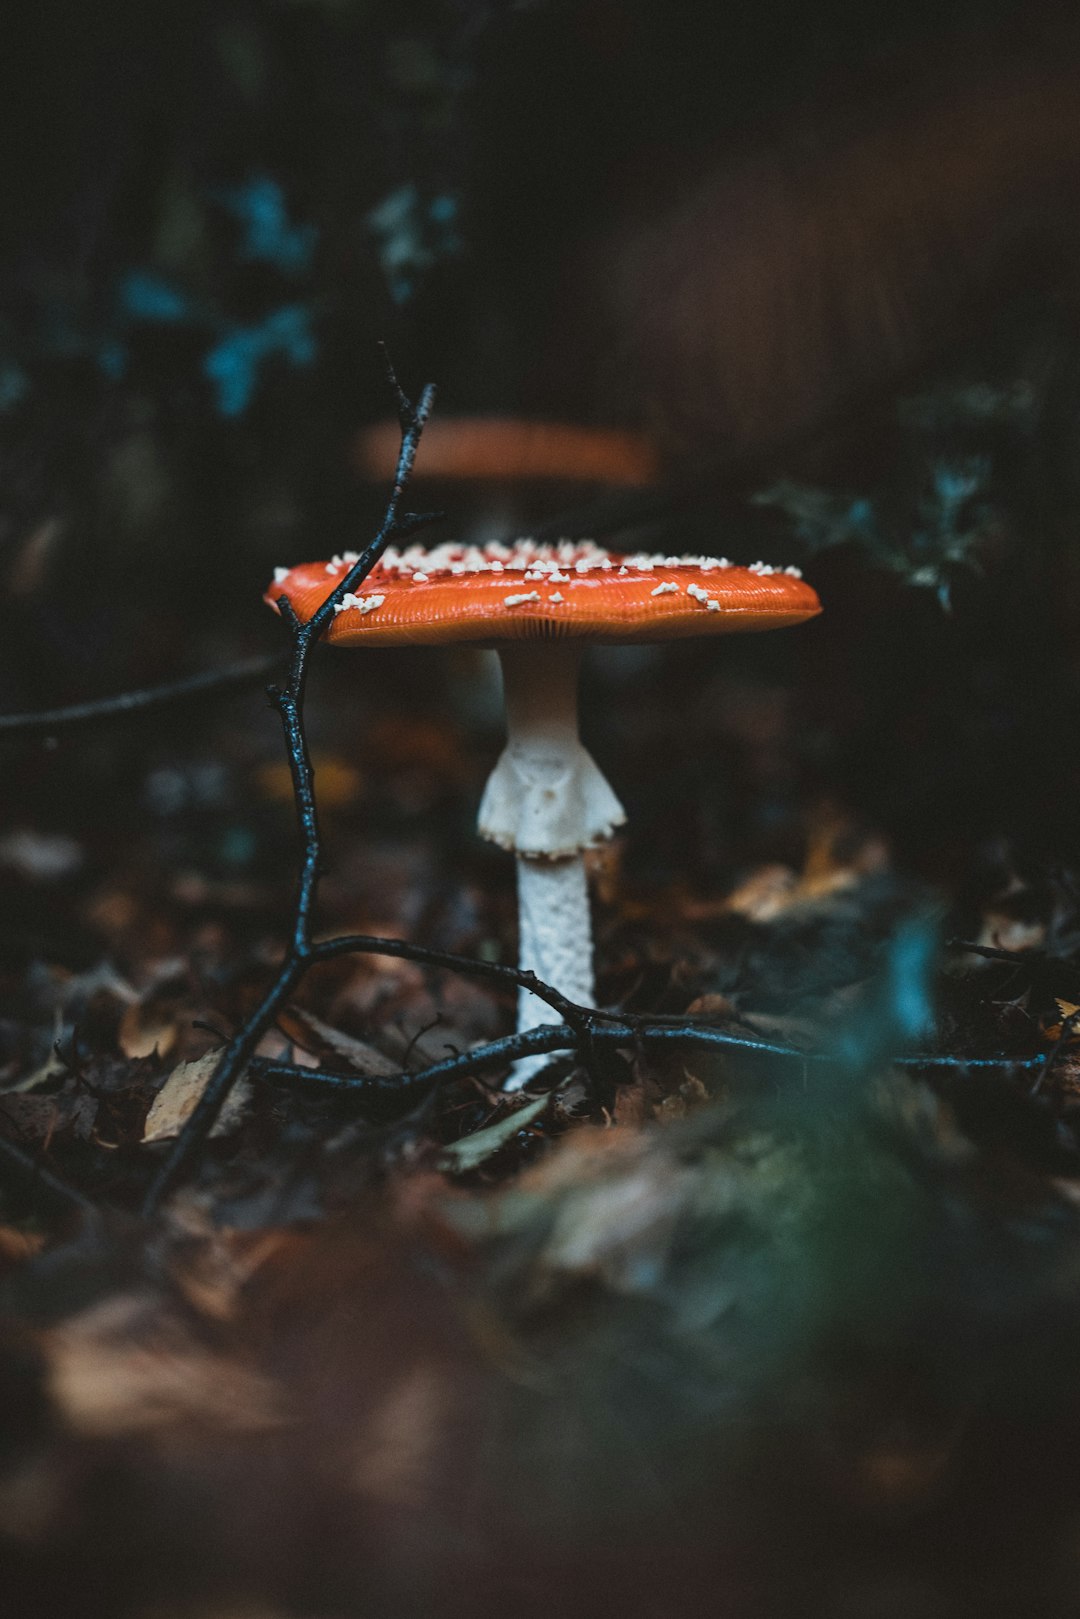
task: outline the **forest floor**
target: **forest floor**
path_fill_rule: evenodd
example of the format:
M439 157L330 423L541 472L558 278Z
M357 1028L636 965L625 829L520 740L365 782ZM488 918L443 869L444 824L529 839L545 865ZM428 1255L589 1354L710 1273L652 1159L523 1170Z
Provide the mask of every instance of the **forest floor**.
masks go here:
M158 740L133 808L111 820L90 789L110 743L72 743L67 767L35 748L34 772L84 772L86 802L64 796L49 831L11 831L1 846L9 940L0 1111L11 1154L0 1237L3 1272L3 1560L9 1613L161 1616L551 1613L683 1613L992 1614L1071 1611L1079 1593L1075 1354L1080 1328L1080 1046L1077 890L1066 874L1025 880L999 852L951 888L899 870L886 837L825 801L799 805L795 858L744 859L736 880L711 890L681 871L670 826L635 861L633 833L596 862L596 927L602 1004L698 1020L739 1039L787 1049L626 1046L597 1065L556 1057L523 1097L500 1090L504 1069L467 1076L408 1100L251 1073L235 1091L191 1175L152 1222L139 1218L141 1199L217 1060L281 959L293 882L288 769L250 715L259 697L232 696L191 740ZM319 928L410 936L492 961L512 947L508 864L468 834L476 749L404 699L375 720L356 756L315 739L316 776L332 857ZM497 983L369 954L313 970L263 1036L258 1055L309 1070L382 1076L421 1068L508 1030L514 996ZM786 735L760 688L746 772ZM654 833L685 812L661 783L645 821ZM455 672L460 710L479 675L468 659Z

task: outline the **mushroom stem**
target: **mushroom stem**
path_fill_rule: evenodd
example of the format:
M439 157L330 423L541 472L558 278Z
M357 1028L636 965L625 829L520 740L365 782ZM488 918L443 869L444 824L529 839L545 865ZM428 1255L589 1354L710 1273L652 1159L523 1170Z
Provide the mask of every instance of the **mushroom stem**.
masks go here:
M552 862L519 856L516 861L519 914L519 964L578 1004L592 1006L594 997L591 921L584 857L580 855ZM552 1020L553 1010L529 991L519 991L517 1027L520 1033ZM550 1059L545 1056L539 1059L525 1058L515 1065L513 1080L507 1088L517 1088L536 1069Z
M581 658L579 643L543 643L505 645L499 651L507 718L507 744L486 786L477 822L481 835L518 855L547 860L566 860L608 837L626 819L621 804L578 736L577 690Z
M514 852L518 858L519 964L581 1005L593 1003L591 922L583 851L605 838L626 819L622 807L578 736L577 691L581 651L573 642L505 645L500 651L507 716L508 742L485 789L479 816L480 834ZM518 1029L524 1031L550 1019L550 1009L525 990L519 996ZM519 1061L507 1088L519 1088L547 1059L540 1057Z

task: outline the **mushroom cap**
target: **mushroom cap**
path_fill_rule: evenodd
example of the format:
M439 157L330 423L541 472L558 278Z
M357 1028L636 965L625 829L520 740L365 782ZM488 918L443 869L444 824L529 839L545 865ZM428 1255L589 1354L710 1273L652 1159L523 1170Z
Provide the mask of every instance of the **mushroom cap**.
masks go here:
M576 638L608 643L636 643L742 631L759 631L801 623L822 611L817 595L795 568L777 569L758 562L746 568L708 557L667 557L609 552L589 541L565 541L543 546L525 538L506 545L389 548L362 584L362 594L345 594L326 633L326 640L339 645L439 644L453 642L492 644L503 640ZM357 558L353 552L330 560L278 570L264 599L273 606L286 595L302 623L311 618Z
M425 425L421 450L412 476L416 478L510 482L554 480L634 487L653 483L660 472L656 447L645 435L625 430L501 417L439 417ZM356 461L364 476L380 482L393 477L400 449L401 431L397 420L377 423L363 430L357 439Z

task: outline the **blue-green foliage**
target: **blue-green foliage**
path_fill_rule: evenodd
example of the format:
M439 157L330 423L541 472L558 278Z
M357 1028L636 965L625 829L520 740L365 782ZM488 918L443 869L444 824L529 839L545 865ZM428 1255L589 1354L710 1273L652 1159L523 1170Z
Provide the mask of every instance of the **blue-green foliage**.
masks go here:
M196 313L192 300L163 277L146 270L133 270L121 278L118 290L119 305L122 314L134 321L176 323L192 319Z
M266 175L256 175L241 187L220 193L218 199L244 228L238 249L241 259L269 264L285 275L297 275L310 268L317 241L317 232L313 225L290 225L284 193L278 183Z
M280 355L297 367L310 365L316 357L317 345L311 327L311 313L304 305L294 305L275 310L256 326L232 328L205 356L202 369L214 385L217 408L223 416L238 416L246 410L258 383L260 366L271 356Z
M0 412L15 410L31 390L33 362L42 359L90 359L111 383L129 374L146 334L166 328L189 334L202 355L200 370L211 387L215 408L224 417L238 417L251 405L269 360L279 358L295 369L313 365L318 353L312 302L292 298L283 303L270 298L262 317L241 319L230 303L236 268L257 262L293 282L311 271L318 235L313 225L291 223L282 187L267 175L254 175L241 186L210 196L233 222L225 234L215 283L224 289L216 298L192 291L176 276L143 264L120 273L106 302L107 315L101 319L83 298L42 302L36 321L15 352L0 351Z
M753 497L756 504L777 507L793 521L795 535L810 553L841 545L859 547L875 565L896 574L912 587L932 591L946 611L957 579L963 572L978 573L985 544L1009 531L1013 516L1008 492L1013 484L1004 467L1033 429L1035 412L1031 390L1022 384L1000 391L985 385L946 387L898 405L898 452L890 472L871 488L861 490L821 488L783 479Z
M445 193L425 200L416 185L408 184L393 192L367 215L367 224L376 242L380 264L392 297L400 305L412 297L422 277L437 263L461 253L463 244L458 228L459 205L455 197Z

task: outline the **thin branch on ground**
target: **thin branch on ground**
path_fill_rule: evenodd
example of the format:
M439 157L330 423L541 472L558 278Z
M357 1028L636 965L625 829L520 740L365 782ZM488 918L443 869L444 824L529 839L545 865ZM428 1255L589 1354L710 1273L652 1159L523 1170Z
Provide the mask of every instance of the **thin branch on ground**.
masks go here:
M985 945L956 938L946 940L946 948L974 955L983 959L1010 965L1025 970L1031 975L1060 975L1064 972L1075 977L1080 969L1076 960L1066 954L1044 951L1031 948L1020 950Z
M146 710L183 702L258 683L281 667L284 660L280 654L250 658L218 670L206 671L158 686L119 693L113 696L42 711L0 715L0 735L14 734L23 737L45 735Z
M611 1019L626 1023L627 1015L579 1006L556 989L540 980L532 971L505 964L487 962L469 956L439 951L403 941L368 935L345 935L314 944L311 953L313 962L327 961L348 954L376 954L406 959L418 964L444 968L505 984L509 988L525 988L563 1017L566 1023L580 1035L596 1021Z
M476 1077L485 1070L507 1065L524 1056L575 1050L578 1042L577 1032L567 1023L540 1026L484 1044L439 1060L420 1069L388 1075L368 1075L310 1068L274 1059L254 1059L248 1070L256 1079L272 1081L307 1082L314 1086L348 1093L363 1100L380 1101L400 1099L411 1104L420 1096L454 1080Z
M568 1023L535 1026L530 1030L479 1045L413 1071L374 1076L311 1068L274 1059L254 1059L249 1070L256 1079L296 1083L348 1093L361 1100L381 1103L398 1098L412 1105L417 1097L453 1081L477 1077L487 1070L509 1066L522 1056L578 1051L581 1033ZM748 1038L691 1020L660 1022L603 1013L612 1021L591 1026L591 1042L608 1048L631 1047L640 1042L655 1045L675 1042L818 1066L836 1063L837 1057L827 1052L808 1052L780 1044ZM918 1052L892 1059L894 1066L917 1071L949 1070L1024 1071L1043 1066L1045 1056L971 1058Z
M404 396L387 362L402 419L402 440L393 486L380 530L311 618L301 625L284 595L277 604L292 636L292 648L286 684L269 688L269 695L280 716L287 750L302 847L300 872L292 932L284 962L257 1007L225 1047L212 1078L152 1184L143 1209L148 1216L154 1214L208 1136L226 1098L254 1054L255 1048L289 995L318 957L311 937L313 913L322 862L313 770L307 748L303 711L310 657L343 597L361 584L393 539L416 530L437 514L400 513L400 504L410 478L421 434L434 404L435 387L426 385L414 407Z
M16 1181L20 1182L31 1192L39 1190L54 1204L76 1212L85 1217L98 1217L98 1211L92 1201L30 1154L14 1143L0 1136L0 1162Z
M1043 963L1050 959L1042 953L1030 950L1020 951L994 946L988 946L958 938L948 938L945 943L948 949L975 955L984 959L1006 962L1011 964L1028 965L1035 963Z

